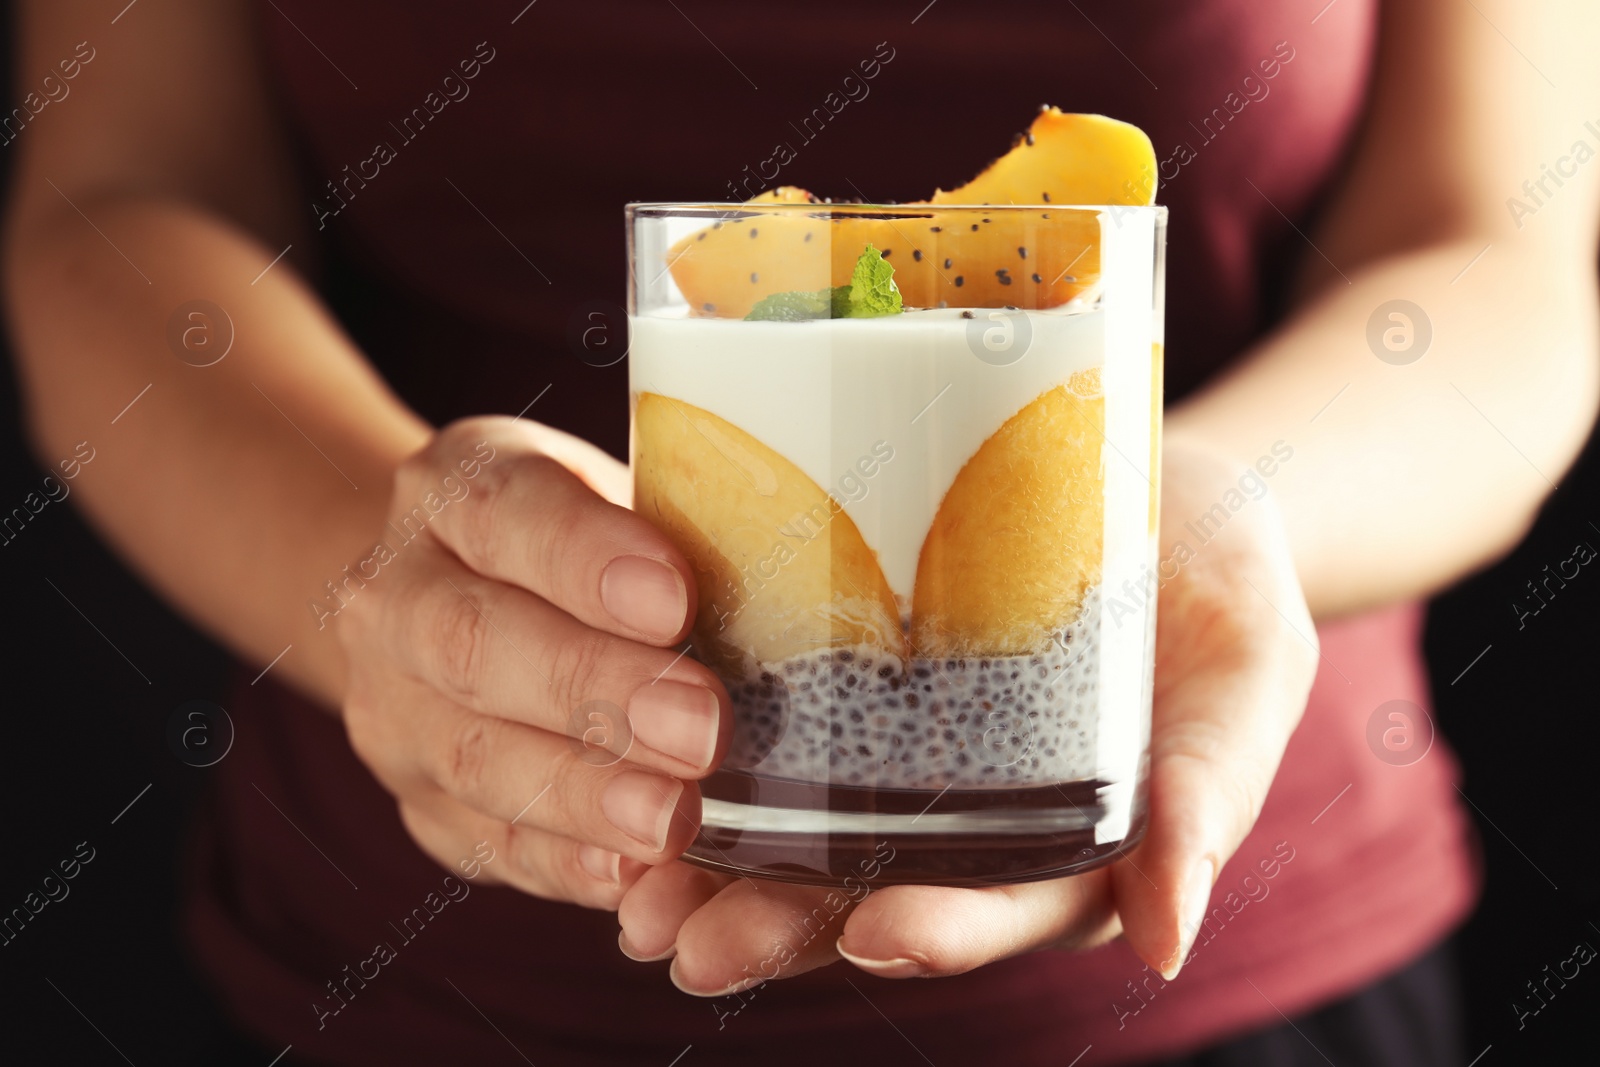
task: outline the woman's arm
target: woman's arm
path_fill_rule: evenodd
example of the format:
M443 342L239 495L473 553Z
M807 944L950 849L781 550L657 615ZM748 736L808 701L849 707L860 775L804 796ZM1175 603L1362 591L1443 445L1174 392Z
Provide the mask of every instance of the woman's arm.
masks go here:
M421 849L446 867L505 855L486 876L538 896L611 909L646 866L679 855L698 829L700 779L725 752L732 705L710 669L673 651L693 619L693 571L661 533L618 503L629 486L626 468L586 442L518 418L467 418L435 433L394 397L285 261L272 262L299 233L286 160L251 39L247 0L143 0L105 32L120 0L69 5L36 0L25 6L23 78L40 79L87 38L103 39L65 97L29 123L5 240L7 293L35 450L51 465L88 439L96 453L74 484L99 531L166 597L245 656L265 664L293 643L275 671L340 713L352 749L396 800L401 821ZM173 311L199 297L223 307L237 337L223 360L201 367L167 336ZM355 595L324 630L309 605L327 583ZM595 718L613 749L601 752L590 733Z
M19 85L37 88L48 73L71 91L34 117L10 148L20 154L5 223L5 294L34 450L52 468L86 439L95 453L73 486L90 520L150 584L245 657L264 665L293 643L274 671L332 707L341 702L344 668L338 642L306 606L382 527L396 465L423 444L429 429L393 396L294 271L307 212L293 202L289 156L268 100L248 5L242 0L160 0L138 4L111 25L122 3L35 0L20 5ZM199 368L178 358L167 339L169 317L195 298L213 301L231 318L236 340L221 363ZM62 60L76 60L76 76L63 83ZM291 241L296 250L262 273Z
M1345 180L1305 251L1297 311L1229 374L1167 414L1170 439L1192 436L1249 463L1280 437L1295 450L1269 482L1283 512L1301 580L1314 615L1327 616L1430 593L1510 549L1579 451L1594 420L1600 376L1595 264L1600 235L1600 72L1591 54L1600 34L1600 8L1586 0L1525 4L1504 0L1385 0L1380 51L1368 121ZM1432 340L1423 357L1403 366L1380 360L1367 343L1368 324L1383 303L1399 299L1416 304L1431 325ZM1245 184L1238 196L1260 195Z

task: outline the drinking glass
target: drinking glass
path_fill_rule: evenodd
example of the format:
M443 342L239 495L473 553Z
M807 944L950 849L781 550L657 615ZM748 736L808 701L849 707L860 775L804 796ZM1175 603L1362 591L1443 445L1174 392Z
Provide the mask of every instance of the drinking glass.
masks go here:
M686 653L715 669L733 698L735 730L726 760L703 784L702 831L683 858L723 872L803 883L991 885L1062 876L1100 866L1139 840L1145 827L1154 641L1166 209L1162 207L838 204L803 202L629 204L629 366L635 508L680 547L696 574L697 611Z

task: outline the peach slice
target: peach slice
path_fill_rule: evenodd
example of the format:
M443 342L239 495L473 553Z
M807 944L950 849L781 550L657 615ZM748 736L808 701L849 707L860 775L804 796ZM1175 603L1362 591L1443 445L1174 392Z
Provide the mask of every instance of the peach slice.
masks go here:
M828 210L777 212L715 223L680 240L667 254L673 276L694 314L742 318L757 301L775 292L821 289L848 283L857 258L869 242L890 259L906 306L952 305L1039 308L1061 305L1089 289L1099 276L1100 216L1072 205L1150 204L1154 197L1155 156L1150 141L1137 127L1098 115L1068 114L1046 107L1014 146L972 181L951 191L937 191L929 201L878 207L871 214L829 217ZM816 203L806 190L786 186L767 191L747 203ZM957 203L984 205L1062 205L1057 211L1021 213L943 208Z
M1143 205L1154 203L1156 164L1153 147L1147 135L1136 126L1096 114L1067 113L1046 106L1008 153L997 159L969 183L948 191L936 191L929 201L935 204L984 204Z
M1022 655L1044 651L1054 634L1077 617L1088 588L1099 581L1101 571L1104 501L1102 454L1104 401L1099 368L1091 368L1037 397L992 434L962 468L941 503L920 553L914 587L911 644L914 655L931 658Z
M686 556L696 575L699 598L694 640L697 653L712 666L737 676L751 659L768 664L820 648L870 646L906 658L904 637L895 601L874 554L847 513L803 471L744 430L711 413L679 400L647 392L639 395L634 422L635 508L661 529Z

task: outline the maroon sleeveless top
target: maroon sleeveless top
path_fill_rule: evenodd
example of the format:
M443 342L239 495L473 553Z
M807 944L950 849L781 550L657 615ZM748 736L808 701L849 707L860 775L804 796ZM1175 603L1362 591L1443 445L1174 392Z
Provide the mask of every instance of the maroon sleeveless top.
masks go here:
M621 206L628 200L737 199L757 191L789 148L776 180L835 195L908 200L960 182L1002 151L1041 102L1127 119L1149 131L1162 164L1160 201L1171 208L1167 343L1169 400L1213 374L1273 322L1280 283L1307 248L1279 210L1302 225L1351 144L1372 65L1378 0L1343 0L1312 24L1305 0L1018 2L815 0L793 11L718 0L475 0L452 3L275 0L258 11L273 77L304 152L306 215L328 253L354 265L357 281L332 294L354 335L407 401L436 423L475 412L517 413L549 386L529 415L626 454L626 365L589 366L574 343L594 308L621 304L626 273ZM1177 981L1163 985L1121 942L1087 953L1038 953L939 981L884 981L839 965L769 985L745 1009L676 992L662 964L634 964L616 950L616 917L477 884L459 901L440 896L442 874L401 830L392 800L351 753L338 721L270 683L240 686L231 707L239 730L196 849L190 928L199 958L247 1028L309 1060L341 1064L522 1062L616 1064L683 1065L900 1062L977 1063L1095 1067L1200 1047L1338 997L1419 955L1465 915L1477 890L1466 824L1454 801L1455 762L1442 743L1406 767L1375 756L1368 721L1387 700L1428 704L1414 605L1320 627L1325 663L1256 829L1222 873L1196 957ZM406 917L440 900L425 926Z

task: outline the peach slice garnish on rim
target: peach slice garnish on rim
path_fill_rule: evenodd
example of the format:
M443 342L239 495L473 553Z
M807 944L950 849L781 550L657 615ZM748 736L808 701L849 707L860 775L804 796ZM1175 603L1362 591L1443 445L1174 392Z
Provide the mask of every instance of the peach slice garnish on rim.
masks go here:
M1045 107L1013 147L970 182L922 201L872 208L868 214L830 216L830 208L804 189L787 186L766 191L746 203L816 204L816 210L790 209L717 222L683 238L667 253L672 273L693 314L741 319L760 299L777 292L812 291L848 284L858 256L869 243L879 249L895 268L895 279L907 307L954 306L1044 308L1062 305L1091 288L1099 276L1100 215L1073 205L1146 205L1154 202L1156 162L1149 138L1135 126L1098 115L1072 114ZM959 205L1060 205L1042 213L950 208Z

